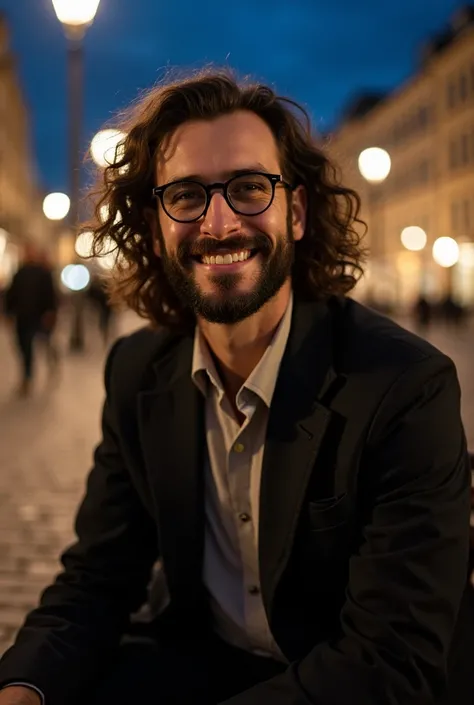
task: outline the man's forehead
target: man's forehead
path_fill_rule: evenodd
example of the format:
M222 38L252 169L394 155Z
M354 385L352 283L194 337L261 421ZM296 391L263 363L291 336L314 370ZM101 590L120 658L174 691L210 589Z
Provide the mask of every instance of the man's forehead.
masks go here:
M253 113L241 111L242 112L221 116L212 120L199 120L185 122L175 130L163 144L157 156L157 173L168 181L172 172L178 179L187 174L208 172L213 173L231 172L248 168L254 164L259 164L261 168L274 169L278 163L278 149L271 130L262 119Z

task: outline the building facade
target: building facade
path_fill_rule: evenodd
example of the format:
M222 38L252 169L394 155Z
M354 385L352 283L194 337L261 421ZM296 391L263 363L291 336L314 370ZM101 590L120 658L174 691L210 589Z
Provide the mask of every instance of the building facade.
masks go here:
M28 113L22 94L15 66L15 61L10 49L9 34L6 19L0 13L0 288L6 284L17 266L22 244L29 241L35 242L54 254L54 227L44 216L42 210L42 196L38 185L29 132Z
M328 141L328 151L341 167L345 182L354 187L362 196L362 217L368 225L367 243L371 253L366 275L359 285L357 294L380 305L407 308L422 294L433 300L441 300L449 293L461 304L474 306L474 7L466 7L452 17L448 29L423 47L419 70L410 80L386 97L365 97L354 103ZM376 146L385 149L391 157L391 170L384 182L368 184L359 174L358 158L363 149ZM433 244L440 237L454 238L459 246L459 260L453 267L444 268L435 262L432 253ZM401 242L401 231L408 226L420 226L427 234L427 244L421 251L409 251Z

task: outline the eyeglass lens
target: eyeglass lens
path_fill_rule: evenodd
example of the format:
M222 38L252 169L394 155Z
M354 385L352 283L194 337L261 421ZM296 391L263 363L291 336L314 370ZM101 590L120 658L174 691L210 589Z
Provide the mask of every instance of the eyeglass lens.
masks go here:
M247 174L233 178L227 183L227 196L233 208L242 215L253 215L261 213L268 207L272 199L273 187L271 180L266 176L258 174ZM206 189L197 182L189 182L183 181L168 186L163 192L163 205L166 212L173 218L185 222L197 219L205 212L207 201Z

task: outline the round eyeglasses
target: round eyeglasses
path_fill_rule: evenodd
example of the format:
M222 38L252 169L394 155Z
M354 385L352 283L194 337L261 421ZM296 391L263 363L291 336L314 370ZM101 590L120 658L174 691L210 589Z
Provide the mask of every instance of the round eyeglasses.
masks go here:
M182 223L195 222L205 215L209 207L212 196L215 190L221 190L226 201L232 210L239 215L250 216L260 215L270 207L274 199L276 186L279 182L288 189L293 190L292 186L284 181L281 175L271 174L264 172L247 172L233 177L225 182L205 185L198 181L188 180L174 181L159 187L154 187L152 193L154 197L158 197L166 214L175 221Z

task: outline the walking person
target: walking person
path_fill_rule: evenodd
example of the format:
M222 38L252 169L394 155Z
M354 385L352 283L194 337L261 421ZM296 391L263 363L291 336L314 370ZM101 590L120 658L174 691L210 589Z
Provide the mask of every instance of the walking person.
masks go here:
M34 375L35 359L35 343L40 335L45 337L50 365L54 367L57 362L57 354L52 345L51 338L56 321L58 301L52 273L50 268L45 266L43 254L35 245L27 244L24 250L23 263L13 277L12 281L5 293L5 313L12 322L14 329L21 369L21 379L18 391L19 396L27 396L30 392Z
M433 705L472 705L472 679L462 680L473 653L466 597L469 543L470 472L460 412L460 392L454 363L434 347L349 297L363 266L358 195L344 185L295 104L262 85L237 82L229 72L206 72L153 90L132 112L120 158L106 172L98 209L106 203L110 217L93 225L96 247L112 237L122 260L115 273L114 297L148 318L151 325L115 342L106 365L102 436L76 522L77 542L62 555L63 571L45 592L0 663L0 705L92 705ZM129 618L144 602L151 571L159 558L167 593L139 639Z

